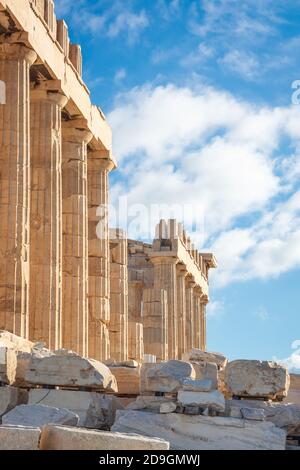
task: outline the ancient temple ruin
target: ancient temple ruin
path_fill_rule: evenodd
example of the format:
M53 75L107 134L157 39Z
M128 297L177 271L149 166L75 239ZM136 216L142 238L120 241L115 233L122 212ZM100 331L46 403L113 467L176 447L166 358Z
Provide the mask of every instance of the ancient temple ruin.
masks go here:
M128 240L122 230L108 228L108 176L117 167L112 151L112 133L102 111L91 103L89 91L82 79L82 60L80 46L70 43L67 24L56 18L53 0L0 0L0 80L2 93L0 109L0 328L35 342L42 342L53 351L62 347L99 360L113 359L117 361L133 359L143 363L144 355L157 361L180 358L184 352L194 347L206 349L205 307L208 301L208 269L217 266L213 255L198 252L181 226L175 221L161 221L153 245Z
M214 255L207 253L199 253L184 230L182 225L175 220L161 220L156 229L156 235L152 244L148 244L131 240L128 242L129 254L128 266L129 276L129 319L130 331L136 332L143 331L144 350L146 354L155 356L157 360L164 361L170 359L181 359L184 353L193 348L206 349L206 306L208 302L208 269L217 267ZM140 330L135 326L138 322L143 326ZM140 339L136 337L132 344L137 344ZM130 351L132 357L135 353Z

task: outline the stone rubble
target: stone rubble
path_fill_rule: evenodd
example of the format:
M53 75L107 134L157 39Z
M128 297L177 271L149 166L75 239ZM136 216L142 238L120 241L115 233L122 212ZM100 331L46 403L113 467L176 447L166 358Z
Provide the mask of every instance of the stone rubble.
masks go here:
M225 411L225 399L221 392L217 391L207 392L197 392L181 390L178 393L178 401L183 407L188 406L196 406L204 408L208 408L209 410L221 412Z
M117 398L112 395L105 395L101 393L69 390L30 389L28 404L40 404L58 408L63 408L67 407L67 409L79 416L79 421L78 426L105 430L109 430L115 421L116 409L122 409L123 407L119 405Z
M28 394L27 390L23 390L15 387L7 386L2 386L0 389L0 418L14 408L21 404L26 404L28 401Z
M182 388L184 391L201 392L209 392L213 390L213 384L212 380L208 380L208 379L204 380L184 379L182 383Z
M172 450L285 450L286 432L278 428L272 423L220 417L200 416L189 416L184 414L172 413L164 415L140 411L126 410L122 411L118 411L116 421L112 429L113 432L121 432L136 433L150 436L155 436L168 441Z
M77 426L79 421L79 416L65 408L58 408L37 404L35 405L19 405L2 417L2 424L5 425L24 426L35 427L41 427L49 423L58 424L63 424L73 426Z
M104 451L113 450L124 451L137 450L169 450L169 443L162 439L144 436L130 433L121 433L90 430L82 428L76 428L61 426L48 425L43 428L40 446L41 450L106 450Z
M194 348L189 351L185 352L183 355L183 360L190 362L194 362L215 363L220 370L224 369L225 368L228 361L226 357L220 353L208 352L198 349Z
M289 375L286 369L282 366L273 362L250 360L236 360L227 364L225 371L225 383L228 390L233 396L242 397L258 397L274 399L279 399L285 397L288 391L290 382Z
M0 425L0 450L7 450L11 451L18 450L31 450L35 451L39 450L39 444L41 432L39 428L34 427L22 426L12 426Z
M40 357L36 355L32 355L25 373L25 381L30 385L48 385L72 388L76 388L83 387L92 390L114 392L118 391L116 379L107 366L96 360L84 358L71 351L63 350L57 350L52 355L45 357Z
M183 381L188 378L195 379L195 371L193 367L190 363L182 361L175 360L171 360L163 363L157 364L147 370L146 375L146 387L148 392L152 392L173 393L178 391L182 386Z
M127 365L122 365L122 363L116 363L113 365L108 367L116 380L118 389L118 395L140 395L140 386L141 366L140 364L134 365L133 364Z
M5 351L14 351L12 362L6 362L6 371L13 370L11 375L14 386L0 386L0 416L6 431L3 447L7 445L9 432L19 436L19 429L29 429L22 440L14 445L18 448L37 448L36 439L42 429L42 448L69 448L73 449L77 440L81 440L81 449L102 448L105 444L109 450L118 444L113 432L118 431L148 436L137 442L131 440L127 445L143 450L149 437L165 439L175 449L275 449L284 448L286 433L290 436L300 434L300 406L260 400L254 395L251 399L225 400L224 396L233 392L224 391L223 377L230 363L222 370L222 354L213 362L206 362L217 353L200 355L197 350L191 357L199 359L191 363L177 360L139 365L136 361L107 361L106 365L66 350L50 351L41 344L30 345L30 350L20 351L8 341L6 336ZM273 365L268 370L269 384L277 384L281 395L288 393L288 378L285 383L285 388L278 386L283 374L280 367ZM114 431L97 435L97 430ZM258 381L265 376L258 370ZM272 400L277 399L277 395L272 393ZM248 361L253 371L253 361ZM49 431L44 433L45 425ZM58 443L61 438L65 444Z
M176 411L177 406L175 402L169 401L171 402L165 402L160 405L160 409L159 410L161 414L172 413Z
M287 433L292 435L296 434L300 435L300 405L271 402L267 402L259 400L226 400L226 410L225 412L226 416L238 418L242 418L242 412L241 410L245 408L250 409L262 410L266 420L287 431Z

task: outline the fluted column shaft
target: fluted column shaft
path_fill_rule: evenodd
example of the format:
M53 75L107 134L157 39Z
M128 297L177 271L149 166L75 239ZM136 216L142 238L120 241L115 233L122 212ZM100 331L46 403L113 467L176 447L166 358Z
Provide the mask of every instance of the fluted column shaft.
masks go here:
M8 330L27 339L29 335L29 270L30 204L30 142L29 119L29 73L30 67L36 59L35 52L22 45L12 44L0 44L0 79L5 85L4 105L0 103L0 246L0 329Z
M109 173L114 167L112 161L104 156L101 151L90 151L88 155L88 231L89 277L88 297L89 301L89 356L101 360L109 359L110 354L108 325L110 320L110 262L109 239L108 214L108 197Z
M194 289L194 336L193 347L198 349L202 349L201 338L201 332L203 327L202 322L201 300L201 289L196 287Z
M88 211L87 188L87 145L93 136L87 129L87 124L83 119L63 121L62 132L63 136L62 169L62 210L63 232L63 265L62 269L63 301L62 344L64 348L72 350L84 356L88 356Z
M205 351L206 349L207 344L206 333L206 308L208 301L207 297L206 296L202 296L201 299L201 349Z
M62 149L61 142L61 112L68 100L60 91L60 82L50 81L35 85L31 91L31 173L31 183L30 248L31 252L30 261L30 339L37 341L44 341L51 350L61 347L62 313L62 199L61 160Z
M177 265L177 306L178 312L177 310L178 320L178 358L181 359L183 354L186 350L186 340L187 342L186 335L186 297L185 280L187 273L184 267L185 266Z
M195 282L194 282L189 278L187 278L186 285L186 346L187 350L189 350L193 348L194 336L194 292Z
M176 269L177 259L170 257L156 257L150 259L154 265L154 289L163 289L167 291L168 305L168 353L169 359L178 359L178 330L177 307L177 282Z

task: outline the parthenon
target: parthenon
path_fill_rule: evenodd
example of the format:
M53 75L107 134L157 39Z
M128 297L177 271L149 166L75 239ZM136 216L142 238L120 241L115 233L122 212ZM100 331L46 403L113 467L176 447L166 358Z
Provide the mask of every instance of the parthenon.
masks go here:
M123 361L134 359L142 363L149 356L158 361L181 358L184 353L194 347L206 350L205 308L208 301L208 270L217 266L213 254L198 252L181 225L174 220L160 221L153 244L129 240L122 229L108 227L109 173L117 167L112 151L112 132L100 108L92 105L89 91L82 79L82 60L80 46L70 43L67 24L62 20L56 20L54 0L0 0L0 81L4 96L0 108L0 328L35 342L42 342L52 350L64 348L95 359Z

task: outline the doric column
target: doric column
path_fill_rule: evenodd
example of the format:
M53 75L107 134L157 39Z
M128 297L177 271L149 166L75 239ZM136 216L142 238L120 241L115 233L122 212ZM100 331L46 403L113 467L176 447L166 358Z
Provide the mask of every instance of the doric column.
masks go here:
M72 350L83 356L88 356L88 211L87 188L87 145L92 138L92 134L88 131L86 121L82 119L63 121L62 130L63 139L62 166L62 205L63 239L62 290L62 347Z
M148 354L156 356L157 362L168 360L168 310L167 291L160 289L156 289L148 288L143 290L143 313L142 317L143 321L144 347L145 354Z
M61 347L62 311L62 281L61 277L62 269L62 192L61 169L61 112L68 100L60 90L60 81L46 81L35 85L31 90L31 177L30 254L30 339L36 341L44 341L51 350Z
M135 280L136 281L129 281L128 288L128 315L129 321L134 322L142 322L142 308L143 286L143 282Z
M178 358L181 359L183 354L186 350L186 296L185 279L188 274L184 265L179 263L177 266L177 304L178 326Z
M4 104L0 104L0 246L0 329L8 330L27 339L29 335L29 272L30 200L29 196L30 186L30 142L29 119L29 73L30 67L37 58L35 52L20 44L0 44L0 81L4 83L2 89L5 88Z
M126 233L120 229L110 229L110 265L111 275L119 266L120 278L110 276L110 321L109 326L110 348L110 357L118 361L126 361L128 358L128 245Z
M194 289L195 285L194 279L189 275L186 279L186 349L187 351L193 348L194 330Z
M195 348L202 349L201 338L201 332L203 327L202 322L201 300L201 298L202 292L200 287L196 286L194 289L194 334L193 347Z
M206 341L207 343L206 336L206 307L208 303L208 297L204 295L204 296L201 297L201 349L205 351L206 349Z
M102 151L88 151L88 229L89 279L88 295L89 303L89 356L99 360L104 360L109 358L109 337L108 326L110 319L110 303L109 305L110 291L109 287L110 279L110 261L109 240L108 217L108 175L115 165Z
M178 331L177 308L177 281L176 270L177 258L165 256L156 256L150 259L154 265L154 289L163 289L167 291L168 305L168 355L169 359L178 359Z

